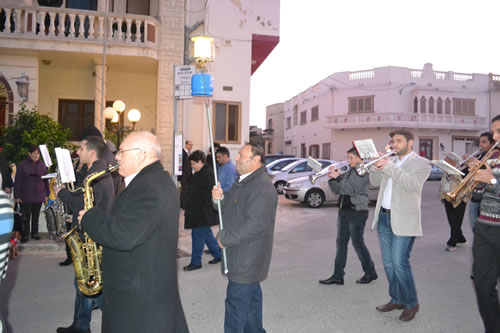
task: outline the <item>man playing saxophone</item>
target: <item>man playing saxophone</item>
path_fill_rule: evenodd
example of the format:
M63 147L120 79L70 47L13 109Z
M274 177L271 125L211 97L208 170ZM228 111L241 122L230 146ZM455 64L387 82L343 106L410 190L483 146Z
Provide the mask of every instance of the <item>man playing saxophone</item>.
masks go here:
M485 164L486 168L476 171L473 179L484 184L484 189L480 203L480 214L476 221L474 228L473 255L473 264L474 284L476 292L479 311L482 318L486 333L496 333L500 332L500 309L497 286L500 275L500 167L500 161L498 152L496 152L490 157L493 165ZM500 142L500 114L492 119L491 126L491 130L493 138L496 143Z
M59 327L56 333L69 333L90 332L90 326L93 301L100 306L101 300L101 293L97 296L91 297L86 296L80 291L75 282L76 291L73 323L68 327ZM80 163L86 166L86 174L81 179L88 175L102 171L108 168L106 164L102 159L103 154L106 147L103 139L98 136L89 136L81 141L80 146L77 153L80 159ZM114 184L111 175L108 173L91 182L94 196L94 206L99 208L106 212L110 212L114 201L115 195ZM65 188L56 188L55 193L61 200L73 213L72 227L76 226L78 222L78 212L84 208L84 195L83 191L79 190L72 192Z

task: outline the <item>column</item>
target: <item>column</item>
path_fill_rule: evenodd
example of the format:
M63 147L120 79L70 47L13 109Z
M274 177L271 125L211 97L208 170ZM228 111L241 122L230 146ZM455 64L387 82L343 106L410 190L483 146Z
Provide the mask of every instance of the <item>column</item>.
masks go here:
M103 116L101 118L101 101L103 102L102 111L103 113L106 106L106 97L107 75L107 65L95 64L95 117L94 115L95 122L95 126L102 132L104 132L105 120ZM104 73L102 72L104 67ZM102 122L102 127L100 126Z

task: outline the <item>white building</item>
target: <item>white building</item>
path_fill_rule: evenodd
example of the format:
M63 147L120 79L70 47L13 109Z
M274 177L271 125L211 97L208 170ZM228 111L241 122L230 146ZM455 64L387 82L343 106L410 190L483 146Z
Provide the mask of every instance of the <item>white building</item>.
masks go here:
M162 163L167 170L171 170L173 157L174 105L180 110L177 120L184 137L193 141L195 149L208 150L208 127L202 98L180 101L174 99L174 65L192 64L190 37L197 35L213 36L215 43L215 62L208 64L208 71L214 76L213 117L213 129L216 140L235 152L249 138L250 76L279 42L279 0L220 0L216 1L192 0L0 0L0 130L11 123L22 101L17 92L16 83L24 75L29 78L29 94L26 103L29 107L37 106L40 113L48 115L73 131L73 139L77 139L81 130L91 124L104 129L103 108L119 99L126 103L126 112L133 108L141 110L142 117L134 129L151 130L157 134L163 150ZM125 116L123 125L131 125Z
M266 130L264 130L264 137L266 142L265 153L268 154L284 153L284 103L277 103L266 107Z
M285 102L284 125L284 153L304 157L309 155L325 159L344 160L346 151L352 146L352 140L372 138L379 151L383 151L390 139L388 135L390 131L399 128L408 128L415 134L414 150L422 156L432 159L440 159L440 143L449 151L453 151L459 155L472 152L476 148L479 134L489 130L490 121L493 116L500 113L500 75L470 74L434 71L431 64L426 64L422 70L398 67L385 67L362 71L334 73L314 86L293 97Z

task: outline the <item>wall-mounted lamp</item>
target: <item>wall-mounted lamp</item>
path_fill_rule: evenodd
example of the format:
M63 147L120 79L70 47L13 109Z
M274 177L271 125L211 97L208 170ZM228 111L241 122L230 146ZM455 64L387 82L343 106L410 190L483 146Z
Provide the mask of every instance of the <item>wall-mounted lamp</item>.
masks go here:
M127 115L128 120L132 123L132 128L124 126L121 126L120 121L121 118L124 113L126 106L124 102L120 100L116 100L113 104L113 107L107 107L104 111L104 118L109 120L113 123L117 123L117 146L120 146L122 134L130 131L135 129L136 123L141 119L141 115L140 111L136 109L130 109Z
M17 87L18 91L18 94L23 102L25 102L28 100L29 86L29 77L23 72L16 82Z

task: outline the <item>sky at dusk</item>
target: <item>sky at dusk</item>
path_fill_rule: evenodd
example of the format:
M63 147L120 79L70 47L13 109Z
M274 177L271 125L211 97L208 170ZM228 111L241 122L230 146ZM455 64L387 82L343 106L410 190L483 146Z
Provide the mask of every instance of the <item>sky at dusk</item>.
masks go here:
M281 0L280 27L280 42L266 60L252 76L251 85L250 124L265 128L265 109L268 105L284 102L335 72L356 71L377 67L396 66L422 69L425 63L432 63L434 70L465 73L500 74L500 30L498 26L500 11L500 1L480 0L473 1L429 0L412 1L374 0Z

